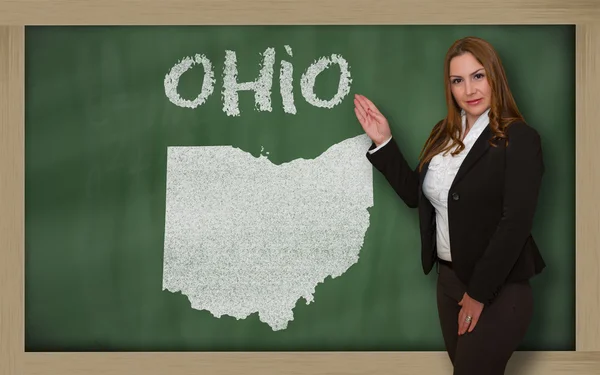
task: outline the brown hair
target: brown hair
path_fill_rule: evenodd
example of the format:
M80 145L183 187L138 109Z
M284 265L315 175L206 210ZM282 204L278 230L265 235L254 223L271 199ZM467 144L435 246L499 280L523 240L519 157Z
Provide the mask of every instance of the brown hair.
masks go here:
M495 147L494 140L503 139L507 142L507 137L505 133L506 127L512 122L523 119L512 96L500 58L491 44L481 38L473 37L465 37L454 42L447 52L444 62L444 80L447 109L447 116L435 125L421 152L419 170L438 153L450 150L456 146L458 146L452 154L456 154L464 149L464 145L461 140L462 128L461 109L455 100L451 92L450 67L450 61L455 57L467 53L471 53L485 69L487 79L491 89L490 127L493 134L490 144Z

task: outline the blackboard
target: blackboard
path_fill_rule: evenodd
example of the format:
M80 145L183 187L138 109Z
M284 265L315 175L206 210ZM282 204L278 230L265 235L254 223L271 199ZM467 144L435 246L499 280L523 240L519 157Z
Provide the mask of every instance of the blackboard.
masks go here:
M431 127L445 115L442 65L445 52L454 40L471 34L490 40L502 57L513 93L526 120L541 133L547 167L533 232L549 268L533 281L536 313L521 350L574 350L574 279L575 73L574 26L381 26L26 27L25 144L25 342L27 351L270 350L444 350L435 303L435 271L424 277L420 263L417 211L405 207L378 172L372 174L373 206L368 209L369 225L356 263L339 276L317 284L311 304L299 297L286 328L276 331L253 314L242 320L192 309L187 295L163 290L163 274L168 147L179 146L229 146L279 166L299 159L314 160L337 144L363 134L352 110L352 94L362 93L374 101L389 120L397 142L413 166ZM177 106L165 92L165 78L180 61L203 56L214 72L213 93L195 108ZM316 105L302 90L303 74L323 58L347 63L348 93L330 108ZM270 110L258 109L253 91L239 92L238 114L225 104L223 71L228 53L236 56L238 81L256 80L263 57L274 57ZM340 91L345 64L331 64L314 79L314 97L330 100ZM201 91L205 76L200 63L180 77L177 88L182 98L194 99ZM295 111L282 100L281 87L291 82ZM281 78L281 61L292 65L291 81Z

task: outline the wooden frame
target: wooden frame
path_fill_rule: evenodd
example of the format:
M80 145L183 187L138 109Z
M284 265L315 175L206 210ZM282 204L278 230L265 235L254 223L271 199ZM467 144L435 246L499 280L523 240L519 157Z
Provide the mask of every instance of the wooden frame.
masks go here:
M58 24L66 25L243 24L576 24L576 350L561 352L516 352L509 364L507 374L579 375L600 373L600 201L594 192L600 181L600 158L596 154L600 138L600 2L593 0L507 0L503 1L461 0L307 0L267 1L219 0L151 0L143 1L123 0L69 1L34 0L20 1L0 0L0 208L0 240L2 256L0 263L0 375L21 375L138 374L151 375L203 373L220 374L286 374L290 373L331 374L452 374L451 367L446 352L379 352L270 353L24 353L24 26Z

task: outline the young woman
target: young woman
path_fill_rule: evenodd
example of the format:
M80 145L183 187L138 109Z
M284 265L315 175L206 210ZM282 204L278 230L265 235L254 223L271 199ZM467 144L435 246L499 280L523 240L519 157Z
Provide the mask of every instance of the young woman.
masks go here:
M355 95L355 112L358 120L373 143L366 156L372 164L386 179L402 200L410 207L418 207L421 239L422 267L427 275L436 263L438 268L437 302L442 334L455 374L495 375L504 373L507 362L526 334L533 311L533 300L529 279L542 271L545 265L531 233L533 219L544 168L540 137L537 131L524 122L511 93L500 59L492 46L480 38L468 37L456 41L448 51L444 63L447 116L434 126L422 150L418 166L413 170L407 163L392 135L387 120L370 100L361 95Z

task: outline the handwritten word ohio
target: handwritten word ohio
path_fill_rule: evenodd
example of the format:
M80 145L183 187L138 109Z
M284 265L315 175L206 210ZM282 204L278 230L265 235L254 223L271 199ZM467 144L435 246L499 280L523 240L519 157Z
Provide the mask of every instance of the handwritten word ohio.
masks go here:
M186 108L196 108L204 103L213 94L215 81L212 62L204 54L197 54L193 57L185 57L172 67L164 79L164 87L167 98L175 105ZM322 57L312 63L301 76L300 83L301 94L308 103L316 107L325 108L332 108L340 103L350 91L350 86L352 82L349 65L343 57L337 54L326 57ZM237 56L234 51L226 50L223 72L223 111L229 116L240 116L238 91L254 91L255 106L258 111L272 111L271 96L275 63L275 48L267 48L263 54L258 75L254 81L238 82ZM314 92L314 86L317 76L333 64L338 64L340 72L340 78L337 92L330 100L319 99ZM284 112L291 114L296 114L293 91L293 66L289 61L281 60L279 73L280 91ZM202 65L204 76L200 94L192 100L182 98L177 90L181 76L195 65ZM286 52L292 57L292 49L286 44Z

